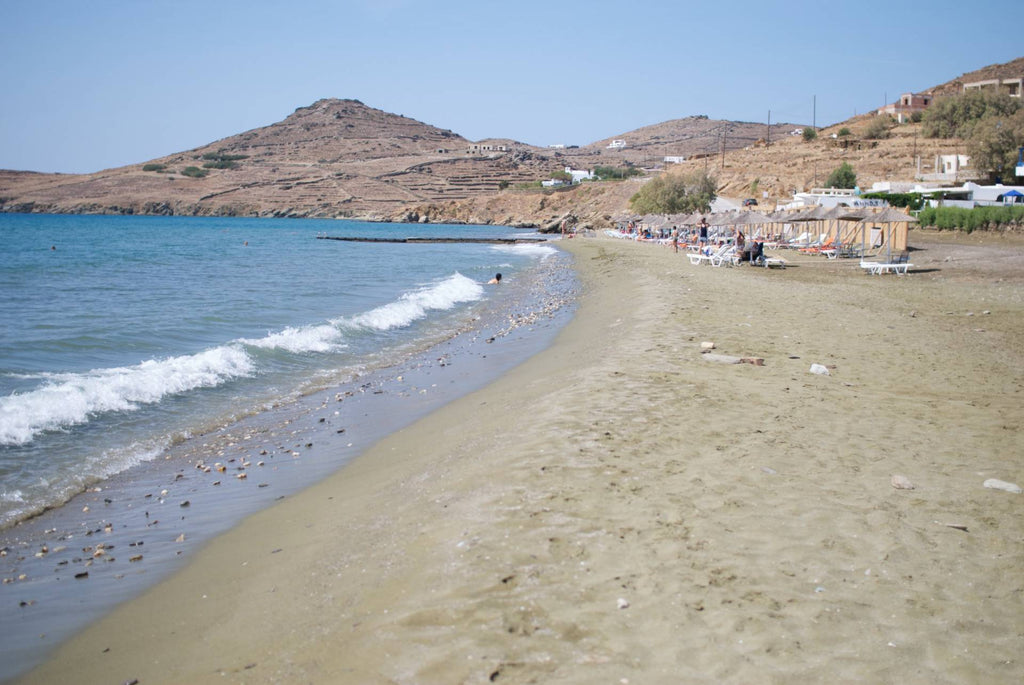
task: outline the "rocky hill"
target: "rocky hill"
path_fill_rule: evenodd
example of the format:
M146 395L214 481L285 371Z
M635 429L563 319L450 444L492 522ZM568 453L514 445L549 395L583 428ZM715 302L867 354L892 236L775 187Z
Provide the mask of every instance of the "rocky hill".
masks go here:
M675 120L615 137L628 140L627 148L608 148L609 139L579 149L538 148L503 138L472 142L452 132L372 108L356 100L325 99L298 109L282 122L229 137L195 149L130 166L79 175L0 171L0 211L16 212L101 213L318 217L417 220L425 215L415 208L495 197L503 189L536 182L567 166L590 169L595 165L656 165L665 154L689 156L709 148L739 148L767 129L763 125L716 121L703 117Z
M666 165L665 173L684 173L700 170L712 174L718 182L718 194L738 202L747 197L757 198L762 208L773 209L777 203L789 201L795 192L822 186L830 173L845 161L853 167L860 187L867 189L879 181L911 183L936 172L937 155L966 154L966 143L959 139L924 139L919 123L898 124L886 116L889 126L886 138L869 140L866 129L880 116L872 111L818 130L816 139L807 142L792 125L773 126L770 142L763 125L750 125L742 139L738 130L724 127L730 122L706 122L711 126L674 145L690 142L694 151L683 164ZM627 210L629 198L637 191L638 181L617 183L588 184L560 193L521 195L507 193L485 200L473 198L454 203L421 207L418 211L439 219L447 216L481 222L530 217L541 226L556 223L557 217L572 213L583 223L602 227ZM944 96L961 92L964 83L995 78L1019 77L1024 74L1024 57L1007 63L987 66L925 91ZM662 127L672 127L701 118L692 117L638 130L647 137L633 149L655 144ZM709 152L718 131L742 145L726 145L726 151ZM971 176L970 168L964 176L947 182L958 185ZM629 140L633 133L617 137Z
M0 208L6 211L29 211L211 215L358 217L372 218L391 215L406 204L445 198L463 199L479 192L496 192L500 181L532 180L545 172L545 160L535 160L529 155L472 151L470 142L456 134L408 118L376 110L354 100L323 100L297 110L282 122L236 135L195 149L135 165L83 175L0 173Z
M733 122L691 116L637 129L580 147L540 148L501 138L472 142L453 132L367 106L356 100L325 99L297 110L281 122L141 164L79 175L0 171L0 212L100 213L357 218L374 220L435 221L551 226L570 214L594 226L605 225L628 208L628 201L645 179L585 184L572 188L543 191L527 187L568 166L579 169L633 166L658 174L705 170L717 177L720 195L736 198L755 197L762 203L788 199L794 191L818 187L843 160L853 165L862 188L876 181L910 181L933 170L936 154L964 153L962 141L922 139L919 124L893 124L888 139L868 140L864 132L876 115L865 114L820 130L816 141L804 141L797 125ZM1024 72L1023 58L966 74L930 90L936 94L958 92L964 82ZM687 158L678 164L663 161L669 156Z
M962 92L964 83L969 83L994 79L1013 78L1018 78L1024 75L1024 56L1007 63L990 65L974 71L966 73L950 81L932 88L927 91L936 95L947 95Z

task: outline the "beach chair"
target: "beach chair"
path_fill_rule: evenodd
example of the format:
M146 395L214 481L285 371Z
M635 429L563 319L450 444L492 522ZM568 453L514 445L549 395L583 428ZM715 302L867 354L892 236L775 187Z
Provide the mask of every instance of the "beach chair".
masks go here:
M799 236L791 239L781 244L781 246L789 248L797 248L806 246L810 236L810 233L806 231Z
M709 248L704 248L696 253L688 252L686 253L689 260L692 265L709 264L716 265L716 260L721 259L728 250L732 249L731 245L725 244L713 251Z
M885 262L869 261L861 259L860 265L865 271L871 275L880 275L888 273L893 273L897 275L907 275L909 267L914 265L906 261Z
M725 245L711 256L710 262L712 266L719 267L726 265L730 266L739 264L742 254L737 252L735 245Z

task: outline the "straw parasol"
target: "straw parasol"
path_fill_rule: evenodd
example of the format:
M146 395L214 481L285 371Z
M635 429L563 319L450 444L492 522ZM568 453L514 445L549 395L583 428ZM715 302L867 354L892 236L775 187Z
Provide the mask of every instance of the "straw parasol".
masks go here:
M841 205L834 208L830 214L832 214L831 219L835 221L836 233L836 248L840 247L842 240L842 231L841 222L859 222L870 211L863 208L848 207Z

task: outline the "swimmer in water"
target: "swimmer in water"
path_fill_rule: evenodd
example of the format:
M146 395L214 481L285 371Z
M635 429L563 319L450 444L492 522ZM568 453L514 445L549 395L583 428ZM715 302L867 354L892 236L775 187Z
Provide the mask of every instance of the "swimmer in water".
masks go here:
M487 284L499 284L501 281L502 277L501 273L497 273L495 277L490 280Z

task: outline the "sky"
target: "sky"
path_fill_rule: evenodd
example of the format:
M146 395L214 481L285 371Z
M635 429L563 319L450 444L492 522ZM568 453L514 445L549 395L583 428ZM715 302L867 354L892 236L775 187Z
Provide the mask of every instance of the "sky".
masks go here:
M328 97L357 99L370 106L452 131L471 140L507 138L535 145L584 145L649 125L692 115L740 121L829 125L896 100L901 93L926 89L986 65L1007 62L1024 55L1018 32L998 22L1008 6L1004 2L935 0L926 3L867 0L858 3L721 1L493 0L97 0L0 0L0 169L86 173L150 160L283 120L296 109Z

